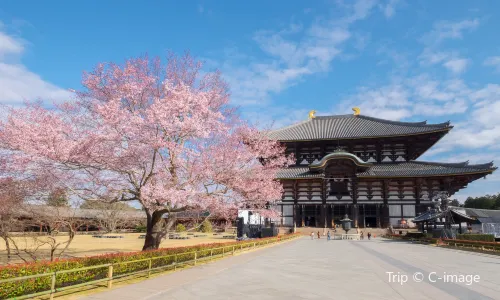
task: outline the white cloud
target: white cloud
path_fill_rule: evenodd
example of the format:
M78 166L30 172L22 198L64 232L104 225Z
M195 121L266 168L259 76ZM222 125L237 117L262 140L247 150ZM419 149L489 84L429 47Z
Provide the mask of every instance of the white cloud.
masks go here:
M475 97L473 93L467 85L461 79L456 79L441 81L431 78L429 75L423 74L414 77L406 78L395 78L392 83L379 87L372 88L366 87L359 88L356 94L346 97L336 109L348 111L352 106L359 106L365 114L373 116L396 120L417 116L437 116L461 114L467 111L470 103L474 101Z
M73 94L44 80L38 75L30 71L23 65L18 63L14 63L9 58L12 56L20 57L24 51L24 47L25 43L20 39L9 35L5 32L0 31L0 87L0 104L18 105L25 101L41 100L48 104L68 100Z
M411 108L411 104L409 100L409 91L402 85L398 83L394 83L380 88L373 88L361 87L357 94L351 96L344 100L334 111L344 111L347 113L353 107L360 107L363 114L394 120L403 119L412 115Z
M277 93L298 83L307 75L329 71L333 60L341 54L346 43L353 36L350 28L351 24L368 16L375 5L375 1L369 0L358 0L355 4L346 6L347 13L343 17L334 19L318 19L309 26L305 28L292 22L288 28L278 31L261 30L255 33L253 38L267 58L257 60L252 57L248 57L238 52L230 51L220 68L231 86L232 98L235 103L241 105L266 105L270 94ZM358 47L360 40L356 38Z
M395 11L395 7L397 6L400 1L398 0L388 0L385 4L383 3L379 4L379 7L381 11L382 11L386 18L390 18L394 15Z
M491 56L493 57L489 57L484 61L484 65L489 66L495 67L498 72L500 72L500 56Z
M23 42L22 40L8 35L0 30L0 60L2 60L6 55L13 54L17 55L22 53L24 49Z
M458 58L456 59L452 59L447 61L442 65L445 67L452 72L452 73L457 74L463 73L466 69L469 63L469 61L468 59Z
M432 30L422 38L422 41L427 44L436 44L446 39L459 39L463 38L464 32L469 32L476 29L480 23L478 19L473 19L471 20L465 20L457 22L445 21L436 22L433 26Z
M0 86L3 86L0 90L0 103L5 104L20 104L24 101L42 100L48 104L68 100L72 97L71 93L43 80L40 76L26 69L24 65L8 64L0 62Z

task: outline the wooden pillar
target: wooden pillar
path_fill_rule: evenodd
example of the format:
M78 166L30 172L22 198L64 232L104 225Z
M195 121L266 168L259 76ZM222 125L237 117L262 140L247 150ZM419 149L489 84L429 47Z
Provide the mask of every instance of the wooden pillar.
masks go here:
M305 225L305 205L301 205L301 227L304 227Z
M335 228L334 213L334 206L336 205L332 204L330 207L330 211L331 223L331 227L334 228Z
M323 179L322 182L322 194L321 192L322 204L325 205L326 205L327 195L327 179Z
M381 228L385 228L389 227L390 223L389 212L388 200L389 194L389 185L390 181L388 180L383 180L382 183L382 192L383 200L382 213L382 217Z
M326 217L326 205L322 204L320 206L321 211L320 215L320 221L319 226L323 228L327 226Z
M352 204L351 207L351 217L353 221L353 227L358 227L359 213L359 208L357 204Z
M375 225L379 228L382 228L381 212L380 209L381 211L381 206L378 204L376 204L376 213L377 225Z

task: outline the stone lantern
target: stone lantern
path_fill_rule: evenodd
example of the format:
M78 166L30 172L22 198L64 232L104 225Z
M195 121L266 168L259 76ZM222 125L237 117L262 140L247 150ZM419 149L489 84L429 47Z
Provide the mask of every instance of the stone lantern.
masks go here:
M347 233L351 228L352 220L348 218L348 217L347 213L344 218L345 219L339 220L341 221L343 230Z

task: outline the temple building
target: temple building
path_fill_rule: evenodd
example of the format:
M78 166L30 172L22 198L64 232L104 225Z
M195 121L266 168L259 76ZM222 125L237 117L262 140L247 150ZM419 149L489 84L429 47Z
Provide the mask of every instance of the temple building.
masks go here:
M437 124L428 124L424 122L403 122L387 120L361 115L358 108L353 108L354 115L315 116L315 111L311 111L308 120L283 128L267 132L270 138L280 141L286 148L287 153L293 153L296 159L295 164L279 172L278 177L284 188L284 193L278 207L282 214L280 226L290 226L331 227L347 214L356 227L387 227L391 224L396 227L409 221L432 205L435 195L447 192L450 196L464 188L472 181L482 178L496 170L492 162L483 164L426 162L417 160L421 155L435 144L454 127L448 122Z

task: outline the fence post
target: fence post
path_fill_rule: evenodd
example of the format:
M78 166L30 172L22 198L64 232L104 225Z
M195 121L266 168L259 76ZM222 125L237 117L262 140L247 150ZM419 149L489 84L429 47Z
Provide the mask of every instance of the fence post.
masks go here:
M149 261L148 272L148 279L150 277L151 273L152 264L152 260L150 257Z
M222 247L222 257L224 257L225 251L225 247Z
M113 265L111 264L108 268L108 280L107 287L110 288L112 287L113 269Z
M213 249L211 249L210 254L210 259L212 262L213 258Z
M197 263L197 253L195 250L194 255L194 264L196 267Z
M177 254L175 254L174 257L174 272L176 270L177 260Z
M53 300L54 295L55 291L56 279L56 273L55 271L52 275L51 282L51 287L50 300Z
M256 243L254 241L253 247L255 248L256 247Z
M235 251L235 246L233 246L232 254L234 257Z

